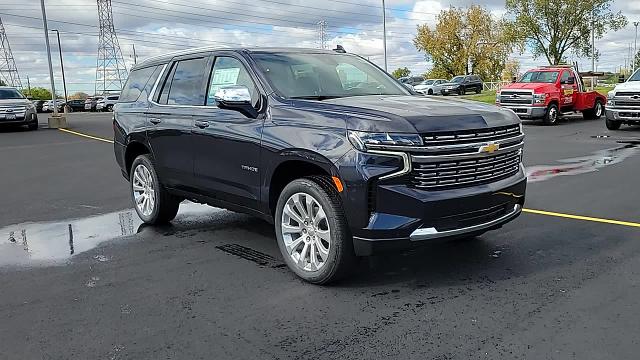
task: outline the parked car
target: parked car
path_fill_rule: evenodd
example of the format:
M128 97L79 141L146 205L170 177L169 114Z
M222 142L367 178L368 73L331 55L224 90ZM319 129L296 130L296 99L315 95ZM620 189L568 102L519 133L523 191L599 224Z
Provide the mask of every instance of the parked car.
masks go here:
M640 124L640 68L624 83L618 84L613 90L608 93L608 98L606 108L606 127L610 130L618 130L622 124L635 125Z
M85 100L80 99L76 99L74 100L69 100L67 103L69 112L80 111L84 111L85 109Z
M398 79L401 83L410 85L413 87L419 84L425 80L424 77L420 76L410 76L406 77L402 77Z
M606 97L594 91L588 91L585 87L579 74L570 66L546 66L528 71L516 82L505 86L496 94L496 104L514 111L520 118L533 119L541 119L546 124L555 125L563 112L582 112L584 119L599 119L605 112Z
M442 79L428 79L414 86L414 90L418 93L425 95L440 94L442 89L442 85L448 82L448 80Z
M46 101L43 105L43 112L53 112L53 100L48 100L50 101ZM65 103L63 99L59 99L57 100L56 101L56 105L58 109L58 112L63 112L63 107Z
M33 100L32 102L34 105L36 109L36 112L39 113L43 112L43 106L45 102L46 101L40 100Z
M0 87L0 125L26 125L30 130L34 130L38 129L38 119L35 105L21 94L16 88L3 86L4 87Z
M469 90L474 91L478 94L482 92L483 88L483 83L479 76L475 75L467 75L465 76L457 76L452 79L448 82L442 85L441 93L446 96L452 94L465 95Z
M114 105L118 102L119 96L120 95L109 95L97 101L96 106L96 111L113 111Z
M252 214L274 223L277 241L287 266L300 277L312 283L327 283L349 274L357 257L406 248L443 238L471 237L500 227L520 215L525 196L526 179L521 162L524 136L518 116L491 105L415 97L397 81L364 58L342 52L310 49L198 49L150 58L132 69L114 113L114 152L124 177L129 180L132 203L140 218L147 224L167 223L176 216L181 201L185 199ZM363 80L359 86L352 86L354 77Z
M85 111L98 111L96 110L97 104L97 102L104 98L100 96L95 96L97 97L90 97L85 100Z

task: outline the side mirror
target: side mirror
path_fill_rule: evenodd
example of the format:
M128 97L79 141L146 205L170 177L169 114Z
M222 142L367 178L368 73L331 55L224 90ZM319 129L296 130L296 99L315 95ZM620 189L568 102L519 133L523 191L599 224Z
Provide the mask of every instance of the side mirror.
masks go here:
M248 117L255 118L259 115L257 111L252 105L251 100L251 94L247 86L235 85L231 86L223 87L217 90L214 95L214 99L217 103L217 106L221 109L236 110Z

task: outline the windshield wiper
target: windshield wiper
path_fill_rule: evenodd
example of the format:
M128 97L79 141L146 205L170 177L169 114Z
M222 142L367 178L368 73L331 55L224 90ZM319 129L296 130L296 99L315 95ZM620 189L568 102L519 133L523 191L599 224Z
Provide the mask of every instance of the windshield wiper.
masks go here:
M320 101L331 99L334 99L342 97L343 96L336 96L322 95L318 95L316 96L298 96L290 97L292 99L315 100Z

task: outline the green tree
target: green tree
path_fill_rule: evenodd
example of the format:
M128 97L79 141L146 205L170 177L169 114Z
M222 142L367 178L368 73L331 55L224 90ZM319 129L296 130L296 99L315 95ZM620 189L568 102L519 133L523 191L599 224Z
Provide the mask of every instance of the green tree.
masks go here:
M591 31L593 27L597 39L601 39L608 30L617 30L627 25L627 18L620 12L612 12L611 7L615 0L506 0L507 15L514 19L512 25L512 33L517 36L519 40L528 45L535 57L545 56L550 65L556 65L562 63L568 50L573 50L578 56L591 56Z
M511 35L511 28L503 19L494 19L488 11L480 6L475 5L465 9L452 7L441 11L438 17L438 22L433 29L426 25L418 26L414 44L418 50L424 52L426 59L433 63L433 67L429 73L429 77L435 77L450 78L457 75L473 73L479 75L486 80L495 80L499 79L508 57L515 45L515 37Z
M397 79L403 77L409 76L411 73L411 71L406 67L402 67L404 68L399 68L395 70L392 72L392 76L396 78Z
M35 100L49 100L52 98L51 93L48 89L40 87L32 87L31 90L31 97Z

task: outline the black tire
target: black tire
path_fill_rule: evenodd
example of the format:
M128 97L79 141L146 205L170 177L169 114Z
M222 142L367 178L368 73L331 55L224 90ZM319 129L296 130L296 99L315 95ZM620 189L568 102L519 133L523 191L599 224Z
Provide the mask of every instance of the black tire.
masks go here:
M606 126L608 130L619 130L622 124L620 121L616 121L608 119L606 119Z
M556 125L558 121L559 115L559 111L558 106L554 103L553 103L548 106L544 116L543 121L545 125Z
M595 104L593 109L591 109L583 111L583 118L587 120L593 120L600 119L604 113L604 106L600 100L596 100Z
M134 160L130 170L129 178L130 188L134 208L143 222L152 225L164 224L169 222L174 219L177 214L179 208L180 200L171 195L162 185L157 175L151 156L147 154L144 154L139 156ZM134 190L134 179L136 170L139 166L143 166L148 170L153 182L153 191L155 198L153 207L148 214L143 213L136 203L136 198Z
M288 184L281 193L277 204L275 220L275 227L278 245L285 261L289 268L298 276L308 282L316 284L327 284L343 278L352 269L356 262L353 246L353 239L349 230L340 197L333 183L327 176L313 176L295 180ZM329 235L331 242L328 248L328 254L325 262L317 270L305 269L297 264L287 250L282 230L283 216L288 200L296 194L309 195L322 207L327 217L324 222L330 231ZM305 236L309 239L307 231L306 236L299 232L300 238ZM297 226L302 228L303 224ZM317 227L320 228L320 222Z
M466 88L465 90L462 86L458 91L458 95L460 95L461 96L466 94Z
M107 105L106 108L105 108L107 112L112 112L113 110L113 105Z
M27 125L28 129L29 130L34 131L38 129L39 125L37 115L33 114L32 117L32 122L31 122Z
M428 91L428 95L433 95L434 93L432 89L429 89Z
M480 94L482 91L482 87L480 86L476 88L476 94Z

